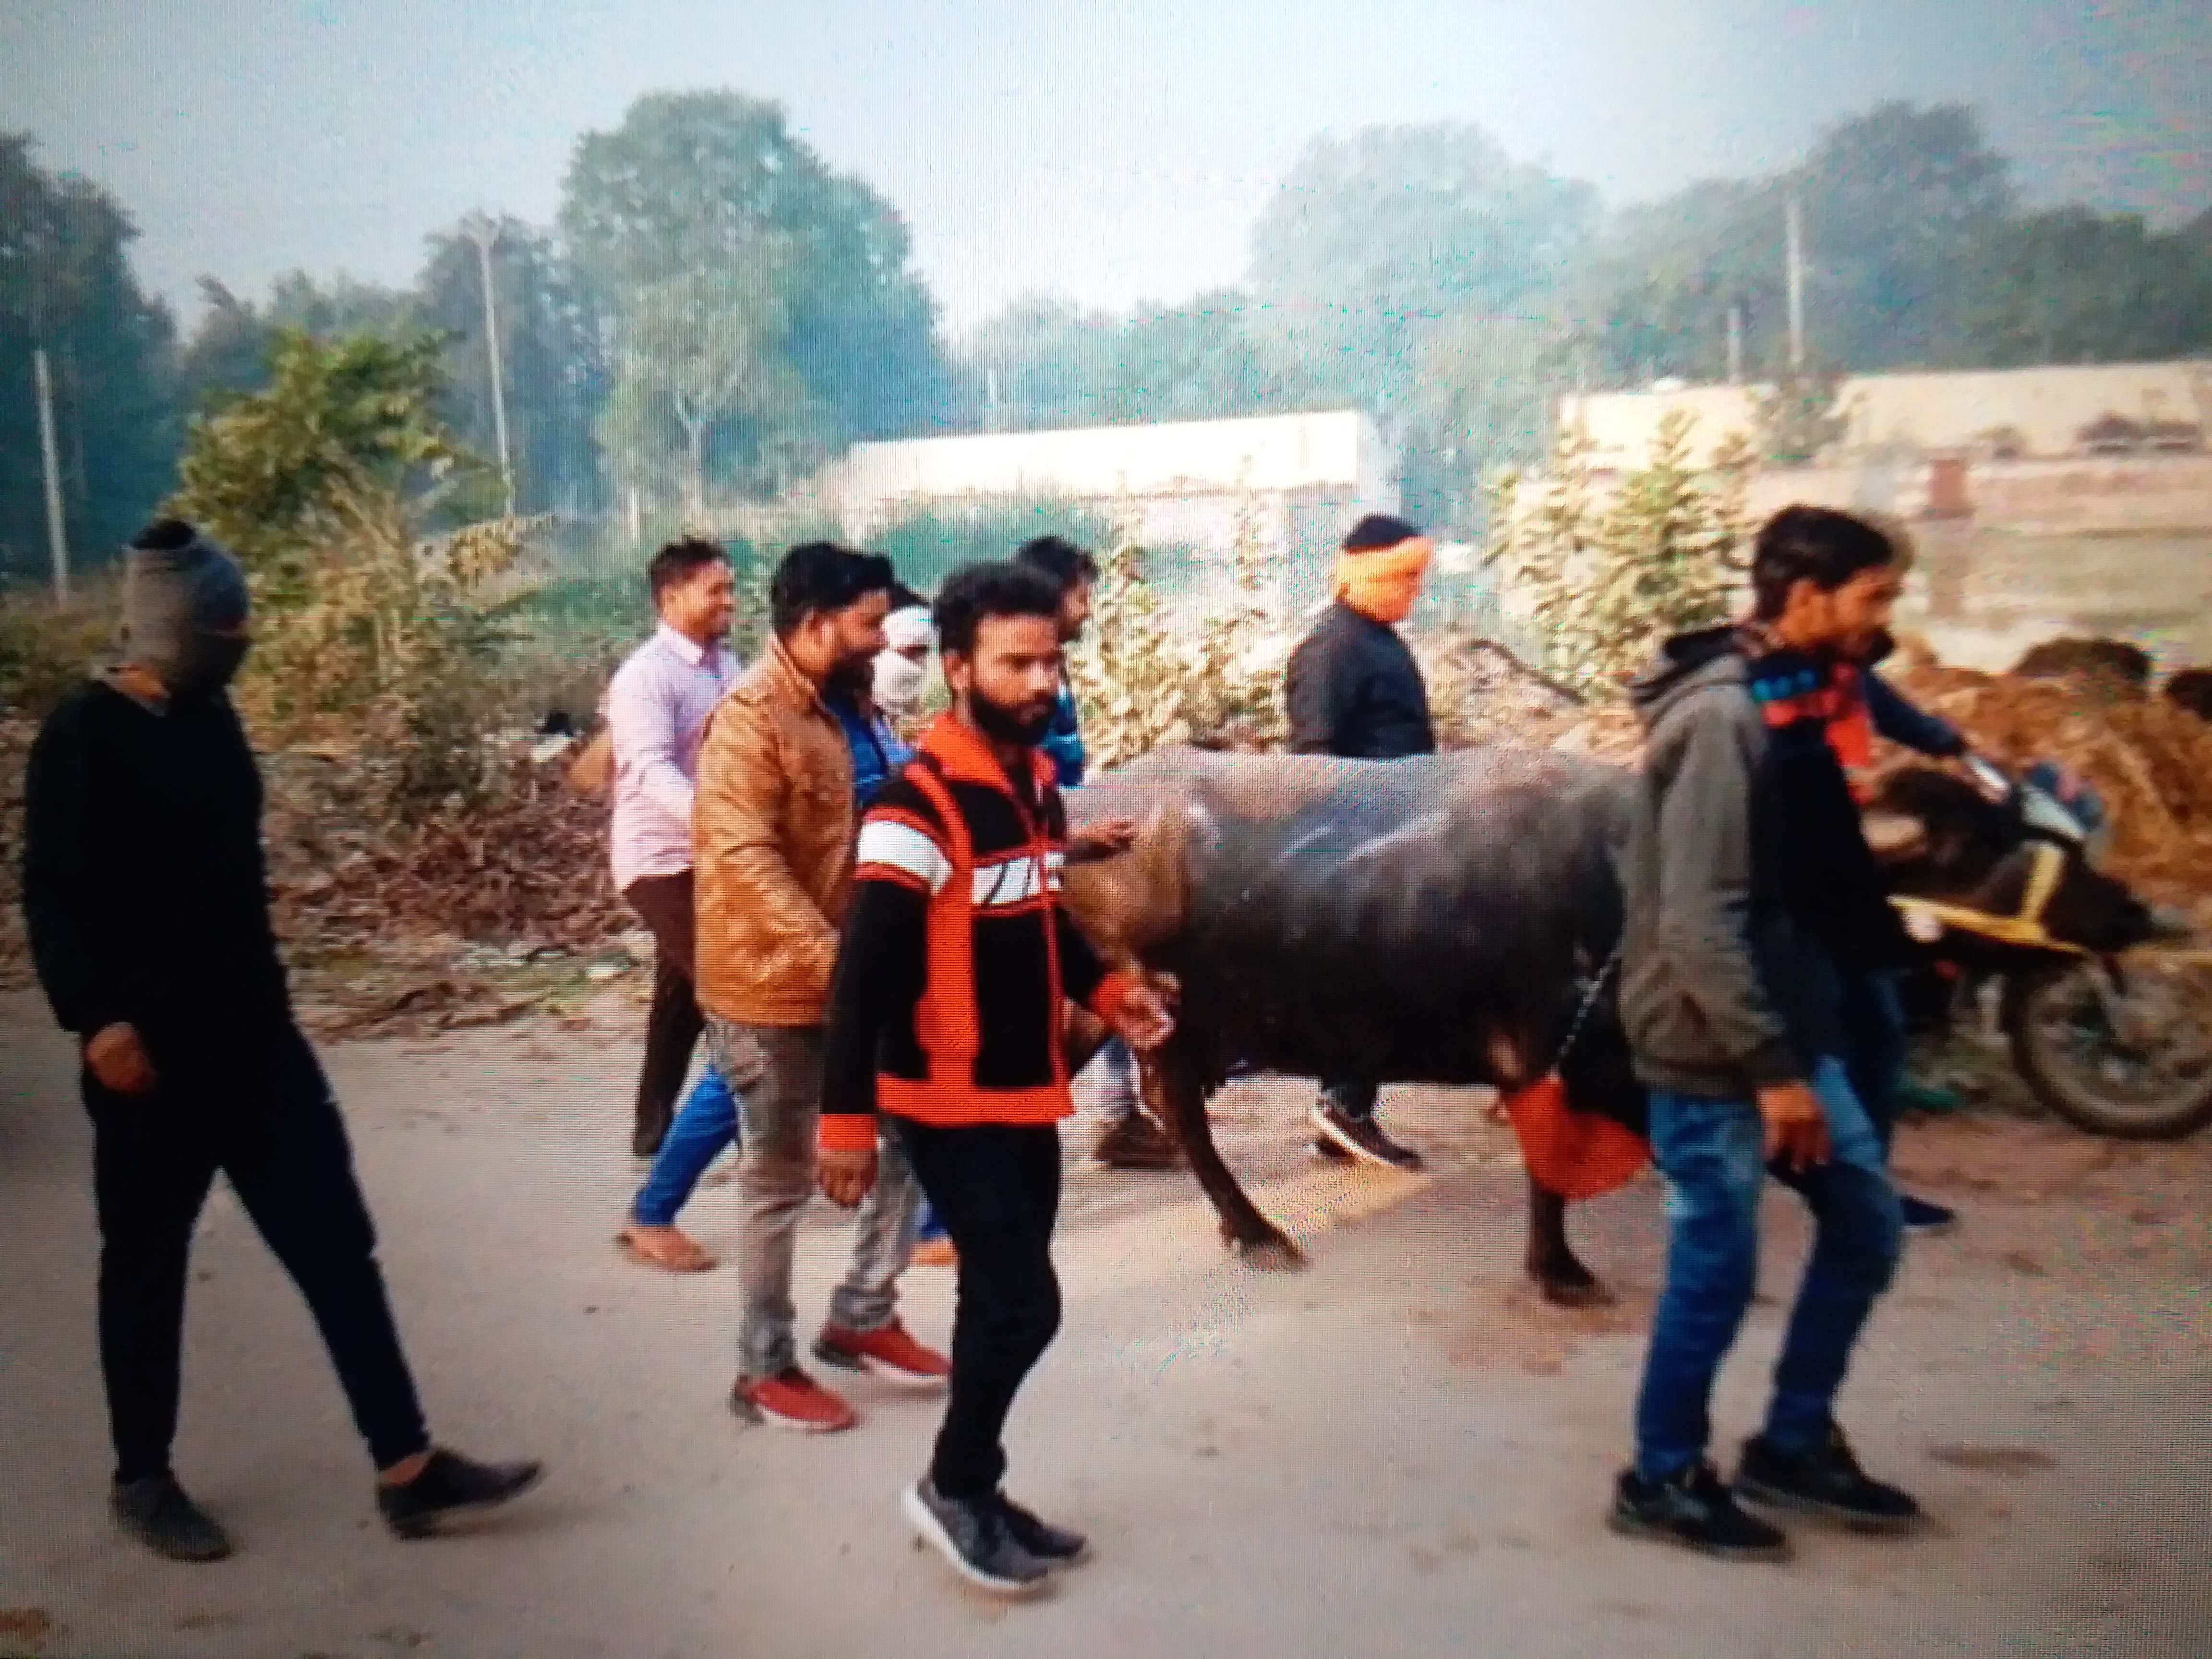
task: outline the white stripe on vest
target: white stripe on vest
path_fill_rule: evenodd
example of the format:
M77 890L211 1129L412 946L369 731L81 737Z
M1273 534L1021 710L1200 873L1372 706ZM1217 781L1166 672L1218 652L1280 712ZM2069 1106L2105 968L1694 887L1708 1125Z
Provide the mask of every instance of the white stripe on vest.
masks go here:
M1048 884L1040 878L1038 860L1028 852L978 865L973 872L972 902L976 908L1011 908L1032 902L1048 890ZM1049 890L1057 890L1060 888L1060 854L1046 854Z
M908 824L890 820L870 819L864 822L858 841L855 859L857 866L873 865L897 870L924 882L933 895L941 891L952 875L951 863L930 836Z

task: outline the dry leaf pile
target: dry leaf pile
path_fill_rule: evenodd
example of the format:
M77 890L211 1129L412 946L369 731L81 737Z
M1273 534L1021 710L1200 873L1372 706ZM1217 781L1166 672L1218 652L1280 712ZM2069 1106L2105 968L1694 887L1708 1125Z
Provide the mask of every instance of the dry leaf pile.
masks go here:
M2106 700L2063 679L2028 679L1919 663L1898 672L1894 681L1915 702L1960 726L1980 750L2002 764L2021 768L2041 760L2063 763L2076 772L2102 799L2113 823L2113 872L2147 889L2194 896L2212 891L2212 726L2162 698Z
M581 799L560 787L563 757L537 763L517 744L493 766L489 786L475 800L434 803L396 824L377 809L386 796L374 762L346 751L289 751L264 757L264 830L274 919L308 1023L322 1035L453 1029L513 1017L568 988L597 958L599 975L651 955L635 934L636 918L613 890L605 860L606 805ZM0 989L20 989L32 980L21 908L23 772L34 729L27 721L0 721Z

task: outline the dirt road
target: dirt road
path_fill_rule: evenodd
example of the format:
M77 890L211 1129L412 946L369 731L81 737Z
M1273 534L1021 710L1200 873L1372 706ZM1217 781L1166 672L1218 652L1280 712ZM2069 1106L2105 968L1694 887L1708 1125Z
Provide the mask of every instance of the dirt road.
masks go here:
M241 1540L240 1557L213 1569L159 1564L112 1538L101 1502L107 1466L90 1312L95 1260L83 1126L66 1048L29 996L0 1002L0 1655L692 1659L1078 1654L1404 1656L2172 1656L2212 1654L2212 1230L2203 1218L2212 1143L2136 1152L1996 1115L1908 1132L1904 1162L1967 1216L1955 1237L1916 1243L1845 1398L1846 1420L1870 1465L1917 1489L1939 1524L1912 1541L1856 1539L1802 1525L1792 1565L1728 1568L1611 1537L1601 1525L1657 1273L1658 1195L1644 1183L1577 1218L1587 1255L1626 1291L1619 1311L1576 1318L1532 1304L1516 1283L1519 1180L1505 1140L1462 1094L1406 1091L1385 1108L1441 1164L1429 1180L1324 1172L1297 1151L1304 1085L1247 1083L1223 1103L1223 1139L1264 1202L1310 1246L1310 1273L1262 1278L1226 1259L1186 1177L1109 1174L1073 1161L1062 1250L1067 1328L1017 1410L1012 1490L1094 1533L1097 1559L1042 1604L1007 1608L973 1595L909 1546L893 1500L925 1456L936 1405L863 1383L861 1430L821 1442L738 1426L724 1408L734 1344L732 1277L653 1278L620 1261L610 1241L635 1173L622 1151L633 1055L627 1018L476 1033L435 1046L362 1044L330 1054L434 1427L465 1449L549 1458L549 1484L494 1528L432 1544L399 1545L374 1527L363 1461L303 1310L223 1192L204 1223L190 1322L180 1473ZM1728 1449L1753 1425L1783 1309L1758 1310L1717 1411ZM811 1327L841 1259L845 1224L823 1211L808 1223L799 1304ZM1802 1255L1803 1227L1779 1196L1765 1282L1785 1297ZM908 1315L926 1336L947 1330L948 1276L917 1269ZM729 1188L707 1188L692 1218L710 1249L731 1244Z

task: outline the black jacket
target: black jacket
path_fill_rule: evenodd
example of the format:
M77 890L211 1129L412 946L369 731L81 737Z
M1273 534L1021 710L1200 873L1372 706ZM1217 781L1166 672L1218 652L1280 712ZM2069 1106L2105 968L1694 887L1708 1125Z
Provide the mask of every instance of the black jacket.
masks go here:
M262 792L257 765L238 717L226 700L178 704L157 714L101 682L74 691L49 717L33 745L27 774L23 894L34 965L58 1023L84 1038L118 1021L136 1026L156 1068L290 1025L287 980L271 928L260 836Z
M1288 665L1286 695L1292 751L1356 758L1389 759L1433 753L1437 748L1422 676L1412 653L1395 628L1365 617L1338 600L1292 652Z
M938 1127L1053 1124L1073 1110L1063 1044L1064 998L1109 1010L1127 988L1121 975L1109 975L1059 902L1067 826L1049 757L1035 750L1032 774L1018 788L981 742L947 715L924 738L920 757L876 795L858 836L854 896L847 913L828 1007L822 1136L823 1146L872 1146L876 1111Z

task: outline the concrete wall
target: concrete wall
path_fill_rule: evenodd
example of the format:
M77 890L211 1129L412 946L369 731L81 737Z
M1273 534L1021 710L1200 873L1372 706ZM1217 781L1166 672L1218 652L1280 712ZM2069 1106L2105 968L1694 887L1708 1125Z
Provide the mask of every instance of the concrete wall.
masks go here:
M818 489L849 517L864 520L904 503L976 497L1146 498L1252 492L1263 495L1322 489L1348 491L1358 495L1395 492L1391 459L1372 421L1358 410L1317 414L996 434L859 445L823 474Z
M1746 500L1755 520L1791 503L1884 512L1905 521L1914 543L1915 562L1899 615L1902 626L1924 635L1945 660L1984 670L2008 669L2029 646L2065 634L2124 638L2145 648L2163 670L2212 663L2212 455L1971 464L1964 478L1966 517L1930 518L1929 465L1869 457L1856 464L1760 471L1749 480ZM1508 612L1519 617L1511 595L1504 596Z
M1147 545L1192 547L1223 561L1249 532L1269 563L1271 603L1292 611L1325 594L1336 545L1359 515L1399 510L1395 456L1370 418L1358 410L1321 414L951 438L859 446L817 478L811 491L860 543L911 512L981 509L999 502L1054 498L1129 522ZM1200 601L1228 591L1231 577L1224 567L1202 582Z
M2170 362L1980 372L1872 375L1847 378L1838 397L1850 423L1839 448L1847 453L1894 452L1911 456L1953 452L1993 457L2001 431L2022 457L2061 457L2081 453L2081 430L2109 415L2141 423L2183 423L2198 427L2202 444L2212 432L2212 362ZM1597 464L1632 468L1644 465L1662 418L1677 410L1693 416L1692 449L1702 465L1729 434L1753 428L1753 390L1743 386L1706 386L1662 392L1589 394L1562 399L1560 422L1578 426L1594 442Z

